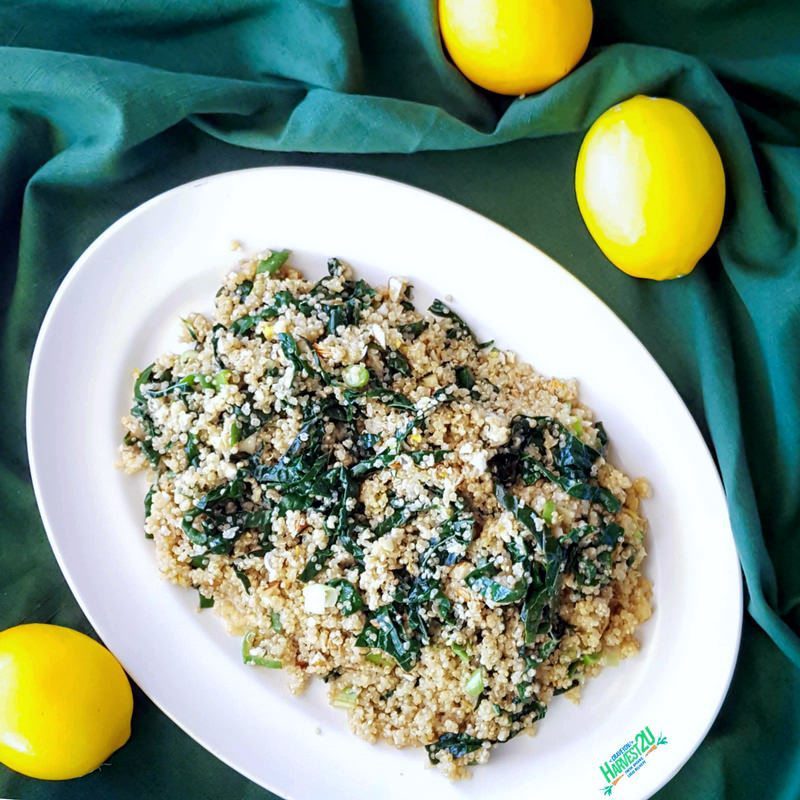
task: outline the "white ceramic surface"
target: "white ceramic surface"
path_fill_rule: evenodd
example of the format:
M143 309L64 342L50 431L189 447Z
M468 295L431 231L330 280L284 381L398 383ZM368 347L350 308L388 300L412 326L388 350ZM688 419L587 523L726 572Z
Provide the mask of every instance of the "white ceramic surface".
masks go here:
M43 323L31 366L27 415L29 456L38 503L53 548L71 588L96 630L143 690L190 735L232 767L286 798L484 798L584 800L609 791L601 766L645 727L668 740L647 755L641 768L612 787L613 798L647 798L671 778L703 739L723 700L735 662L741 626L741 582L724 495L713 461L690 415L665 375L637 339L599 299L539 250L487 219L434 195L390 181L352 173L304 168L264 168L220 175L193 182L154 198L116 222L87 249L63 282ZM650 520L648 573L655 585L655 615L641 630L642 652L586 684L580 706L556 697L535 738L521 736L496 750L489 764L474 770L473 780L451 783L426 765L425 752L368 744L348 732L344 713L328 707L320 684L299 699L289 696L281 673L242 666L238 640L227 635L215 614L196 612L196 593L170 586L157 575L151 543L142 536L144 482L114 470L122 416L130 406L132 371L177 342L178 317L191 310L209 310L221 276L235 265L234 238L251 251L271 246L292 248L296 265L320 276L328 255L341 256L373 283L395 274L411 277L420 307L434 295L454 295L454 306L483 338L514 349L543 373L580 379L582 398L604 422L612 439L612 458L629 474L647 476L655 491L645 508Z

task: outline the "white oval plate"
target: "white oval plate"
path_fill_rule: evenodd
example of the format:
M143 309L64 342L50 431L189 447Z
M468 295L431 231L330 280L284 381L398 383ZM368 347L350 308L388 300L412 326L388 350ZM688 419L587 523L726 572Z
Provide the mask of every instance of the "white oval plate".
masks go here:
M670 382L637 339L608 308L572 276L527 242L471 211L426 192L375 177L310 168L264 168L218 175L176 188L133 210L103 233L78 260L56 294L41 329L31 365L27 412L29 458L37 499L50 541L69 585L99 635L154 702L203 746L241 773L286 798L418 797L457 798L604 798L646 798L665 784L703 740L724 698L736 659L741 625L741 582L724 496L714 463L691 417ZM579 706L557 697L535 737L521 736L496 750L489 764L474 770L473 780L452 783L430 768L423 749L400 751L360 740L348 731L344 714L327 706L321 684L299 699L289 696L282 674L243 667L237 639L228 636L216 615L196 612L196 594L161 581L142 527L144 484L115 470L121 417L129 408L133 370L177 343L178 318L191 310L211 310L214 291L239 256L230 250L234 238L253 251L269 246L292 248L295 264L318 276L330 254L344 258L373 283L397 274L411 277L420 307L435 294L455 296L454 305L481 336L516 350L542 373L580 379L581 397L605 423L612 440L612 458L629 474L647 476L655 490L645 509L650 521L648 572L655 586L655 615L641 629L642 653L588 683ZM649 751L613 784L606 778L613 756L629 743Z

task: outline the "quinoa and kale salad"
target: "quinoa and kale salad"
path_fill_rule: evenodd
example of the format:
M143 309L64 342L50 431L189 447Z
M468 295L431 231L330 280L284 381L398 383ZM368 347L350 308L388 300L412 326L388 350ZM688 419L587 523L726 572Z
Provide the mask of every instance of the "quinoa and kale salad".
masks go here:
M136 374L120 462L126 472L147 472L152 484L144 500L145 534L153 539L159 568L169 581L198 590L200 608L212 608L241 639L244 665L285 671L291 690L299 693L313 675L326 681L332 705L346 710L353 731L371 741L426 748L429 759L455 778L487 760L493 747L535 727L554 695L567 692L575 700L585 679L639 649L635 629L651 615L651 586L641 571L647 523L639 508L648 484L628 478L606 460L606 430L578 400L576 383L541 376L511 352L477 340L466 321L439 299L425 313L415 308L409 283L392 277L386 287L370 287L337 258L328 260L326 277L312 283L290 266L288 251L266 251L242 261L218 290L213 318L194 313L181 320L188 350L163 355Z

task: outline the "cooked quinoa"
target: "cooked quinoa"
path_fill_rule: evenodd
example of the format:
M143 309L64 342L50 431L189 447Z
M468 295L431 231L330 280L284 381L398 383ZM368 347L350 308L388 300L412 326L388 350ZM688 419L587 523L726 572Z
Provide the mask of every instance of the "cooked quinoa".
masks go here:
M288 264L288 251L264 251L227 275L216 297L214 318L192 313L182 323L188 350L165 354L135 376L134 401L121 450L121 466L129 473L146 471L153 483L145 498L145 534L153 539L159 568L169 581L198 590L200 608L212 606L232 634L241 636L244 664L285 671L292 691L301 692L312 675L326 680L332 705L346 709L353 731L369 740L427 748L429 758L455 777L489 758L492 747L536 726L554 695L568 691L575 700L585 678L637 651L636 627L651 615L651 586L641 572L647 523L639 506L648 484L629 478L605 460L607 433L578 400L576 382L543 377L509 351L477 341L465 321L438 300L423 314L412 303L412 287L398 277L380 289L354 279L347 264L331 258L327 277L311 283Z

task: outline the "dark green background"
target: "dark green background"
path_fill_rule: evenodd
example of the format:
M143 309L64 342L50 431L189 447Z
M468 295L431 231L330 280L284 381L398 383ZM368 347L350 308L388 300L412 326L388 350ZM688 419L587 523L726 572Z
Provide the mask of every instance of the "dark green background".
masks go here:
M545 250L607 301L633 329L669 374L700 426L721 468L749 592L741 654L729 697L706 742L658 798L800 798L800 374L800 3L796 0L636 0L596 0L593 44L582 65L558 86L522 101L489 96L463 79L442 53L433 5L425 0L243 0L219 1L31 0L0 6L0 310L0 405L3 423L0 459L0 628L25 621L51 621L88 630L50 552L33 499L25 455L24 394L30 356L41 319L61 278L86 246L112 221L154 194L203 175L255 165L310 164L370 172L424 187L482 212ZM666 285L632 280L608 265L581 225L571 181L581 134L603 109L638 92L669 96L686 102L708 127L721 150L728 178L727 218L717 246L690 277ZM25 779L0 767L0 796L23 798L263 798L269 796L196 746L137 691L132 741L104 769L78 781L48 784ZM612 370L624 366L598 342L597 349Z

